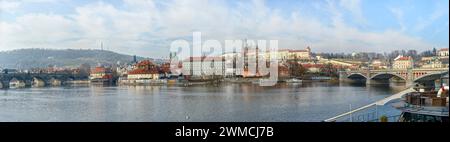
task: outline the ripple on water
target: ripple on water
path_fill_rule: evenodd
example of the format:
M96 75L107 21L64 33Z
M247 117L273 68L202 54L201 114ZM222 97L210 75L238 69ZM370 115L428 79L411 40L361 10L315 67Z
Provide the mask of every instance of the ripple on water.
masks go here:
M319 121L349 110L349 104L356 108L398 92L399 88L357 86L321 83L304 83L300 85L278 85L274 87L261 87L254 85L240 85L230 84L216 87L206 86L179 87L155 86L128 86L106 87L89 86L85 87L63 87L33 88L0 90L0 121L164 121L224 121L228 122L263 121ZM392 111L391 107L382 107L382 111Z

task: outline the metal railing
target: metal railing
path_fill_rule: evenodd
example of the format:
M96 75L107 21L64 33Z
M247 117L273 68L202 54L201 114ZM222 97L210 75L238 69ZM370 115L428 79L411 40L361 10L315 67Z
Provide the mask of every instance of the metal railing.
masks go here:
M349 117L348 118L336 121L334 122L381 122L380 116L381 117L384 115L379 115L375 112L369 112L371 113L360 114L355 116ZM401 115L395 115L391 116L386 116L387 122L398 122L399 119Z

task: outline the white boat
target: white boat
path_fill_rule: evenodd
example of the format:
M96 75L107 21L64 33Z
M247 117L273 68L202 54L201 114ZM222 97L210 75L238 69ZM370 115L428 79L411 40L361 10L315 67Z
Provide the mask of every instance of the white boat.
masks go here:
M264 79L260 79L259 82L259 86L272 86L277 84L279 82L276 80Z
M292 79L286 80L286 83L302 83L302 80L294 78Z

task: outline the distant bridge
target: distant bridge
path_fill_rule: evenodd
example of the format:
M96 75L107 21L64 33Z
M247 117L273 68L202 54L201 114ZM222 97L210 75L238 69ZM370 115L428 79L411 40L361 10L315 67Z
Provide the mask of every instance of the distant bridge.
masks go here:
M0 74L0 89L7 88L8 88L12 85L18 85L22 87L39 86L57 86L62 85L69 81L82 80L88 79L87 78L87 76L80 75L76 74L62 73L13 73L11 74Z
M370 70L348 71L340 71L339 76L340 81L359 81L364 82L367 84L382 84L389 83L393 77L398 80L403 81L407 84L407 86L411 85L415 82L428 82L436 80L440 78L440 77L449 73L449 68L435 68L431 69L419 68L414 69L398 69L376 70Z

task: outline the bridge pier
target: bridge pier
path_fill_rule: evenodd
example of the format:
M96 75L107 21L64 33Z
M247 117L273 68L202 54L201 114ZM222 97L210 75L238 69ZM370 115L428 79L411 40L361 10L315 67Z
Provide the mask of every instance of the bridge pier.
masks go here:
M414 85L414 81L406 81L406 82L405 86L408 87L412 87L410 86Z
M8 89L9 87L9 81L7 80L0 80L0 89Z
M342 71L340 71L339 74L339 81L342 82L346 82L350 79L347 78L348 76L346 72Z

